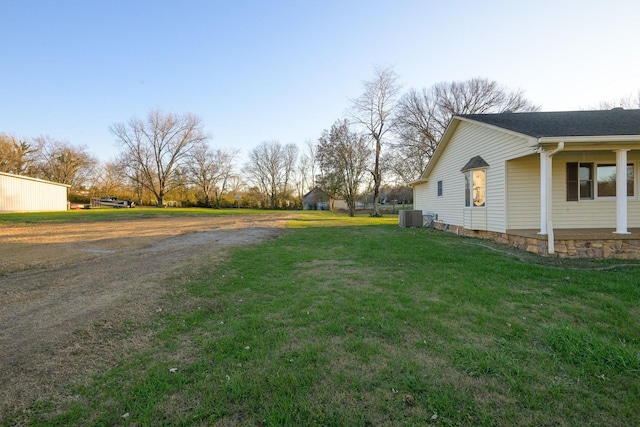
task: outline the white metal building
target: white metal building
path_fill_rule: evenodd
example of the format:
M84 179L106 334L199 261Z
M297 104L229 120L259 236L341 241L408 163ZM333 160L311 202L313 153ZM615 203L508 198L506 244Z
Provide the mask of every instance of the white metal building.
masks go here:
M0 172L0 213L17 212L63 211L67 210L67 197L69 185L57 183L29 177Z

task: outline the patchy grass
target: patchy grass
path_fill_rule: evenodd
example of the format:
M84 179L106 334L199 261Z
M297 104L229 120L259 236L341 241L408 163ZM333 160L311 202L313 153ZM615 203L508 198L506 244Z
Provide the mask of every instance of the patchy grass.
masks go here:
M252 248L237 249L225 264L203 261L167 280L173 288L156 320L147 326L155 335L148 346L92 378L80 378L69 392L75 398L62 402L44 398L15 412L1 425L240 425L244 426L323 425L471 425L475 426L554 425L630 426L640 424L640 366L639 265L606 270L587 269L585 265L537 258L536 263L479 245L470 240L429 230L397 228L394 219L355 218L319 213L299 215L285 236ZM593 261L589 267L612 267L611 263Z

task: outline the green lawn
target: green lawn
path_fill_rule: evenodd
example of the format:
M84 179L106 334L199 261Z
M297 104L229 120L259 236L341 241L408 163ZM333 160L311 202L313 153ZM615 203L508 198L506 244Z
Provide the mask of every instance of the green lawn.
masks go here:
M69 393L75 397L61 402L43 399L4 421L1 425L119 425L366 426L395 425L544 426L640 426L640 265L616 267L613 262L561 262L520 254L513 256L500 247L431 230L398 228L396 218L351 218L311 212L291 222L287 235L251 248L237 249L226 264L213 266L204 257L192 270L179 272L166 283L174 289L163 310L147 328L154 334L153 345L90 379L79 379Z

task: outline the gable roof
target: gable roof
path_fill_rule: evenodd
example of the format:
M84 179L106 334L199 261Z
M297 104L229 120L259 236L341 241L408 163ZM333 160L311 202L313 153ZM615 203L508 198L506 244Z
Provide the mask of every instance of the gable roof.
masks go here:
M324 190L317 186L314 187L314 188L304 195L303 194L303 198L307 198L309 195L317 193L321 197L325 196L328 197L328 195Z
M640 135L640 109L628 110L617 108L610 110L553 112L538 112L487 114L471 114L457 116L467 119L495 126L537 138L548 137Z

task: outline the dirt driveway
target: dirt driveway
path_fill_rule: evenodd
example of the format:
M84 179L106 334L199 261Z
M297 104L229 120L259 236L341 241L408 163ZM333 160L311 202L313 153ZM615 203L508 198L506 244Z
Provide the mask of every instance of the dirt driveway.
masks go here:
M59 399L64 385L82 375L113 363L126 352L141 348L152 338L137 332L124 331L137 322L143 322L163 309L159 305L166 288L166 277L206 256L207 262L223 259L230 246L249 245L279 236L284 230L284 223L288 218L279 216L192 217L162 217L121 221L74 224L42 224L22 226L0 225L0 415L28 404L34 399L47 397Z

